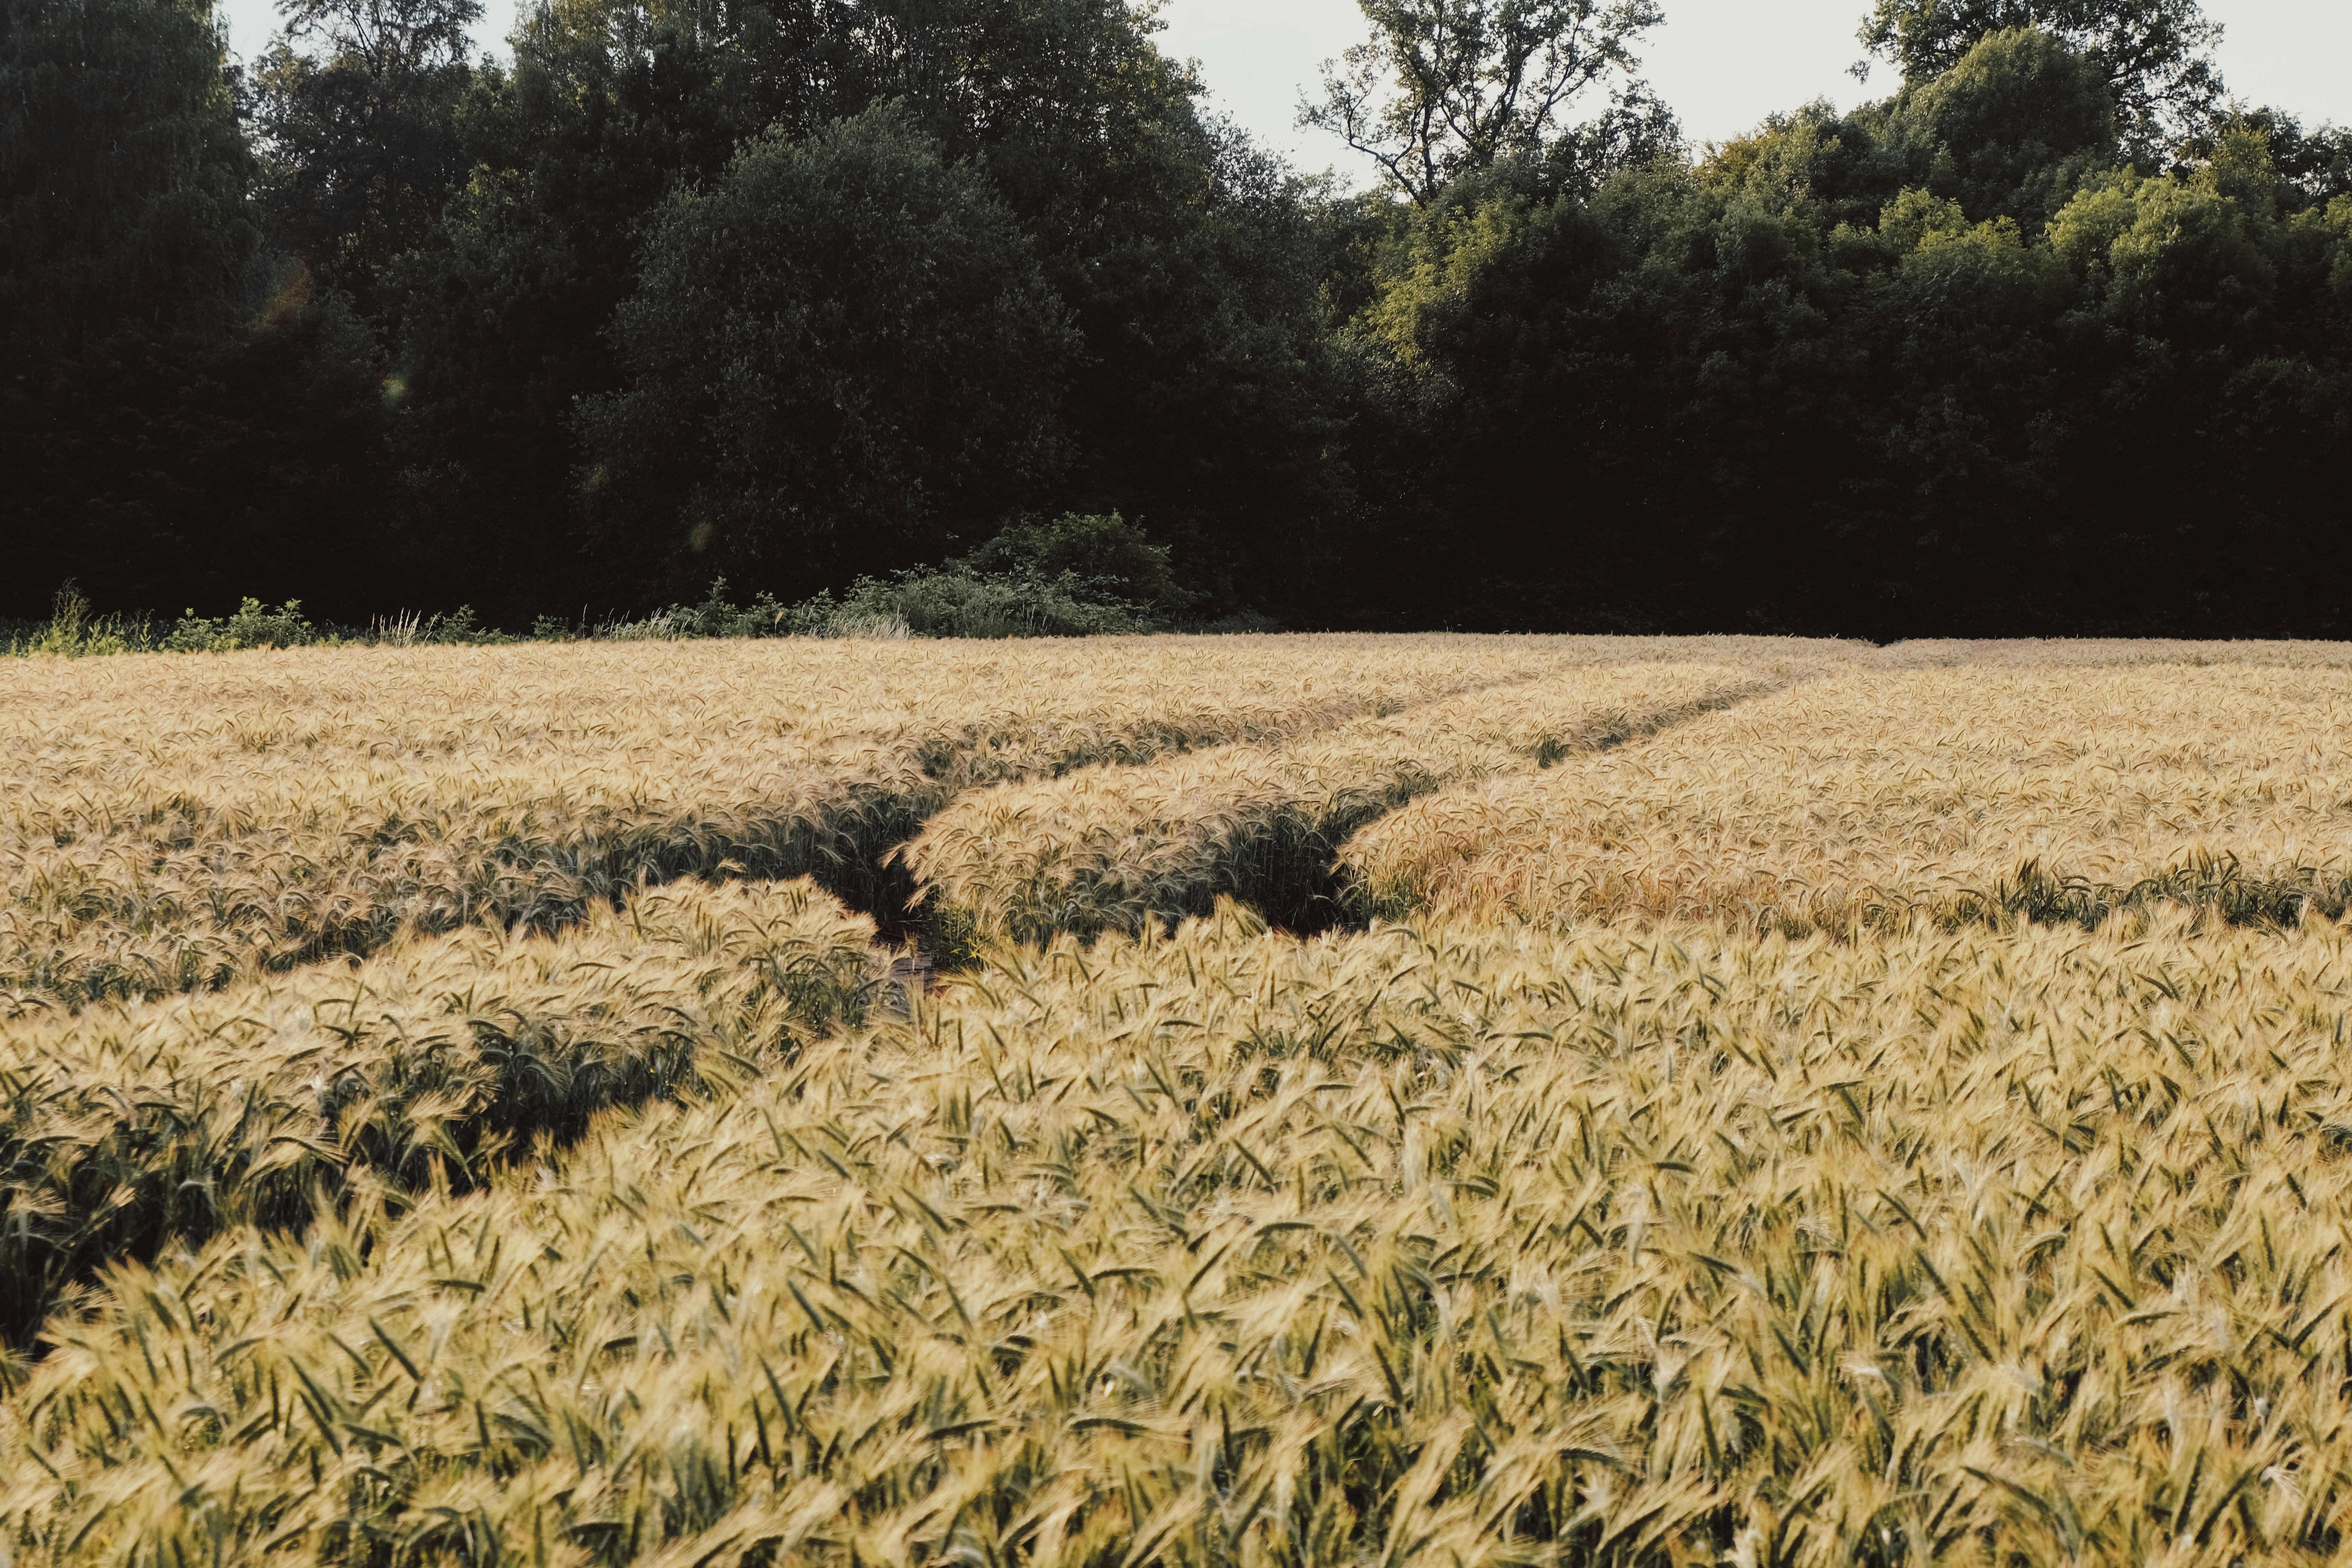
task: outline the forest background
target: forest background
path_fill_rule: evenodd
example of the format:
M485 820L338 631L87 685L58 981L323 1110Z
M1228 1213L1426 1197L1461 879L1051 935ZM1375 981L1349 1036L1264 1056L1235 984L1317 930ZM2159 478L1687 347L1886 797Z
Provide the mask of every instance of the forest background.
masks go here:
M38 613L68 580L100 608L171 612L260 595L350 621L463 602L506 626L635 616L727 582L782 606L876 579L1042 577L1145 621L1405 628L2345 636L2352 400L2352 135L2230 97L2195 0L1874 0L1862 40L1901 85L1852 110L1801 106L1730 142L1693 146L1638 70L1656 0L1362 0L1368 28L1305 110L1382 170L1367 192L1299 174L1207 109L1202 84L1121 0L547 0L522 12L504 58L467 58L478 0L291 0L268 50L234 63L205 0L0 0L0 616Z

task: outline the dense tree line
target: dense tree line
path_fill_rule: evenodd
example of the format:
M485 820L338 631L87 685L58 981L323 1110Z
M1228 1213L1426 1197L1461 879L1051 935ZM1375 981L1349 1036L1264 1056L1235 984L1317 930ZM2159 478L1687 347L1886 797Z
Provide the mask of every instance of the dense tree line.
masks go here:
M478 0L286 0L283 33L247 70L229 62L204 0L0 0L0 532L11 563L0 614L34 612L68 578L104 606L165 610L289 595L340 618L468 601L508 624L693 599L716 577L788 602L926 562L989 560L990 540L1064 512L1133 519L1181 579L1140 597L1308 626L2341 634L2352 431L2352 137L2227 97L2196 0L1874 0L1862 37L1900 84L1848 111L1804 106L1727 144L1692 149L1637 72L1655 0L1362 0L1370 29L1303 113L1364 152L1382 184L1360 195L1294 173L1205 110L1202 86L1120 0L541 0L520 16L508 63L466 58Z

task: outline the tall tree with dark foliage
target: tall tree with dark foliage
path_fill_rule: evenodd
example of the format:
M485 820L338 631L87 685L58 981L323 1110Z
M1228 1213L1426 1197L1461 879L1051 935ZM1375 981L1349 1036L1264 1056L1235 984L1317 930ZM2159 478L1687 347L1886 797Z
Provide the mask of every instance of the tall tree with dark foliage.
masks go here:
M1057 459L1021 462L1029 488L999 500L1015 510L1121 510L1180 547L1196 573L1229 579L1310 537L1345 488L1330 438L1333 370L1320 300L1320 244L1288 177L1195 112L1196 84L1152 48L1145 23L1117 0L896 0L854 8L821 2L689 11L625 2L536 9L518 30L514 68L482 77L458 114L475 164L428 244L400 265L401 454L415 493L412 554L448 563L451 580L509 584L509 611L635 604L702 587L711 563L673 547L700 526L683 487L629 512L643 537L625 540L602 480L632 467L604 445L618 427L592 410L642 379L643 332L623 327L668 310L646 286L674 193L718 189L740 148L756 139L774 151L887 102L957 174L1006 213L1077 337L1036 374L1038 448ZM813 524L823 548L762 550L737 586L799 593L900 563L919 531L863 529L845 512ZM938 408L938 386L923 376L887 384L890 357L877 351L873 407ZM968 504L927 492L900 510L961 518L950 533L984 526ZM845 449L803 504L869 483ZM731 270L709 280L740 309L775 281ZM785 514L706 538L792 537ZM614 571L613 561L667 561L660 572Z
M950 164L901 106L892 102L794 140L775 132L748 143L705 190L678 189L650 224L638 289L621 306L611 332L626 380L583 406L580 426L594 467L583 487L601 543L612 560L816 590L851 566L910 565L984 538L1030 494L1053 483L1065 458L1057 405L1077 336L1012 213L969 164Z
M260 193L275 237L327 283L353 294L371 312L381 309L376 282L392 258L427 241L451 192L463 181L470 162L456 126L456 110L472 77L465 56L469 28L481 16L480 0L284 0L285 27L255 70L257 127L263 153Z
M100 602L163 608L231 591L310 593L328 600L376 517L364 497L378 488L375 377L365 336L347 314L268 256L247 195L254 163L238 124L223 49L205 0L0 0L0 543L10 561L0 595L16 614L37 610L68 577Z

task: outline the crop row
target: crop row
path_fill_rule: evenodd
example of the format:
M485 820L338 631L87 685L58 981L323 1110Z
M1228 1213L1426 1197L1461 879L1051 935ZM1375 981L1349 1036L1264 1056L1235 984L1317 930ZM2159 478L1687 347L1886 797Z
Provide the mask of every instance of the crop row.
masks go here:
M1789 670L1698 663L1586 668L1461 695L1281 743L1243 744L966 793L931 820L907 855L919 882L979 927L1034 942L1061 931L1085 936L1209 913L1219 897L1232 897L1293 930L1328 924L1344 895L1332 875L1339 847L1360 827L1416 796L1460 781L1536 772L1570 755L1605 749L1787 683Z
M394 1204L431 1186L472 1186L503 1157L577 1135L599 1109L758 1075L800 1039L861 1017L882 979L872 924L804 882L709 888L693 882L649 891L621 914L605 908L554 938L480 930L394 947L368 961L247 979L215 994L17 1019L0 1030L0 1332L20 1343L102 1263L193 1242L231 1225L295 1226L362 1191Z
M1398 919L1442 910L1554 922L1616 919L1698 919L1795 929L2018 918L2093 923L2121 908L2189 903L2235 920L2278 921L2346 910L2350 879L2352 669L2230 665L2109 668L1993 664L1845 672L1683 726L1642 747L1568 763L1538 776L1483 781L1430 795L1370 826L1344 849L1343 868L1378 914Z
M1731 931L1431 928L1289 942L1230 911L1175 933L1004 953L907 1016L814 1043L741 1091L600 1121L572 1152L404 1209L353 1205L297 1236L243 1226L152 1266L124 1265L0 1406L0 1535L16 1563L305 1562L1227 1563L1591 1562L2165 1563L2322 1561L2341 1545L2352 1501L2352 1273L2339 1219L2352 1195L2345 1026L2352 939L2336 928L2135 938L2063 928L1804 939Z
M34 661L13 673L0 716L0 989L68 1002L173 994L478 922L553 928L641 883L690 876L814 877L857 908L895 919L914 888L887 857L961 790L1220 744L1282 740L1465 691L1659 651L1654 640L1410 638L1156 639L1019 646L796 642L424 650L307 650L215 658ZM1782 645L1728 643L1726 657Z

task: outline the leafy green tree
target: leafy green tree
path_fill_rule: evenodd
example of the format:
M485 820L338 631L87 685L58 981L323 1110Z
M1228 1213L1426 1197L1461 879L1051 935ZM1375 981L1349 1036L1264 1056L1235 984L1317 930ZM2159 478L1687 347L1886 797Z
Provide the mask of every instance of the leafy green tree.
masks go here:
M1631 79L1638 63L1632 50L1642 34L1664 19L1658 0L1359 0L1373 36L1324 68L1322 101L1301 106L1300 123L1332 132L1377 163L1414 204L1426 205L1454 179L1511 157L1541 153L1568 129L1567 117L1591 89L1614 78ZM1638 121L1643 98L1636 96L1632 118Z
M2278 280L2271 212L2252 207L2242 190L2232 193L2209 173L2196 179L2112 177L2075 197L2052 225L2051 246L2089 287L2102 319L2138 337L2168 343L2178 352L2221 351L2268 338Z
M206 6L147 0L0 0L0 459L10 478L0 489L0 533L8 547L7 608L27 614L67 577L77 577L105 604L121 584L121 570L152 566L158 540L188 500L185 387L231 329L260 237L244 210L250 160L237 133L222 52Z
M799 88L756 96L742 82L782 77L794 54L766 59L731 34L630 5L536 5L519 18L510 68L491 65L475 75L455 120L471 170L423 244L387 268L402 390L393 432L404 481L397 550L433 575L439 599L472 598L511 618L659 603L615 582L583 554L572 476L581 456L573 427L578 401L616 389L623 376L607 334L614 311L635 286L639 226L673 186L715 175L740 139L755 134Z
M1305 537L1339 514L1348 494L1335 432L1344 393L1320 298L1332 238L1315 192L1194 109L1200 85L1151 47L1149 19L1117 0L881 0L870 6L687 7L625 0L571 0L532 7L517 28L513 66L479 71L457 117L474 168L426 243L398 264L399 367L406 391L395 423L408 486L402 551L448 575L447 596L491 600L508 616L653 603L581 551L585 518L567 477L583 463L572 408L623 384L607 327L637 284L640 231L673 189L717 180L746 138L811 135L834 120L895 100L950 163L965 161L1012 213L1083 337L1062 405L1068 458L1055 483L1017 500L1020 510L1122 511L1170 543L1201 581L1255 585L1308 580Z
M1351 331L1384 395L1358 437L1368 516L1353 577L1366 622L1517 628L1779 628L1874 635L2352 630L2332 587L2352 565L2352 528L2336 475L2352 457L2352 200L2315 196L2307 152L2251 115L2188 146L2195 166L2150 177L2122 164L2107 77L2063 38L2015 27L1986 33L1944 71L1843 114L1821 103L1777 117L1698 162L1620 168L1587 196L1520 158L1462 177L1368 242Z
M1303 612L1326 593L1322 557L1349 495L1351 479L1337 458L1348 387L1328 333L1321 288L1333 238L1319 195L1228 126L1200 123L1186 99L1174 99L1155 133L1136 135L1101 181L1098 216L1086 226L1042 226L1041 254L1049 281L1070 306L1084 343L1066 404L1073 456L1066 486L1030 506L1124 514L1173 546L1190 578L1224 602L1284 603Z
M163 608L311 575L331 579L318 596L335 604L377 516L366 497L383 490L376 378L364 332L331 301L315 298L264 252L247 195L253 165L236 117L224 47L202 0L0 0L0 537L9 558L0 604L23 614L69 576L102 605Z
M2006 215L2037 229L2070 196L2080 179L2112 162L2116 143L2114 102L2097 63L2039 28L2021 28L1988 34L1945 73L1898 96L1889 121L1895 139L1908 153L1906 174L1958 204L1974 222Z
M617 556L639 555L647 542L692 576L717 566L754 586L800 595L847 574L903 565L980 529L1050 476L1062 457L1055 413L1076 337L1013 216L971 167L949 163L901 107L887 104L796 142L776 131L748 144L708 191L679 190L649 231L638 289L616 314L613 336L628 377L623 388L587 402L580 418L591 468L585 482ZM665 528L671 495L685 500Z
M2087 56L2103 72L2137 156L2153 160L2178 135L2202 128L2217 116L2227 95L2210 52L2219 43L2222 29L2205 16L2199 0L1874 0L1859 36L1867 47L1899 65L1906 82L1925 84L1947 73L1990 34L2029 27L2050 34Z
M2076 301L2073 278L2046 245L2037 244L2007 215L1973 224L1961 204L1915 188L1903 193L1882 213L1877 232L1893 261L1854 300L1845 333L1867 356L1867 397L1857 406L1858 466L1848 479L1848 500L1862 502L1848 545L1878 589L1888 620L1949 613L1948 605L2003 604L2022 592L2048 590L2063 603L2062 561L2034 534L2048 496L2069 487L2049 417L2069 395L2060 321Z
M0 326L16 374L29 374L37 361L135 321L150 334L218 333L229 326L245 291L260 239L245 206L251 165L235 116L224 56L205 0L0 0Z
M2090 185L2052 223L2051 244L2079 279L2067 355L2078 389L2066 414L2083 514L2130 547L2128 579L2188 626L2341 625L2335 584L2350 566L2336 474L2351 458L2352 336L2326 300L2323 214L2284 215L2280 181L2259 133L2225 134L2217 156L2198 171L2144 180L2121 173Z
M1802 206L1825 230L1842 223L1865 229L1899 192L1916 187L1959 204L1973 222L2006 214L2036 232L2089 174L2113 166L2117 146L2113 101L2096 65L2063 42L2034 28L2018 28L1987 35L1937 78L1906 84L1895 96L1840 114L1823 102L1769 118L1756 132L1714 147L1701 172L1708 183Z
M1640 167L1663 159L1682 159L1689 150L1678 116L1644 84L1635 83L1619 89L1601 113L1567 130L1546 147L1543 161L1554 187L1588 198L1619 171Z
M1711 182L1688 167L1666 162L1621 172L1589 202L1546 191L1527 165L1502 165L1417 214L1364 321L1404 364L1405 428L1385 436L1402 461L1367 483L1371 491L1443 498L1438 508L1390 507L1372 557L1398 565L1367 592L1400 625L1417 598L1444 595L1454 625L1484 629L1686 627L1714 623L1735 581L1746 612L1783 600L1814 552L1812 500L1820 477L1851 467L1854 349L1833 331L1837 283L1809 207L1777 192Z
M456 126L456 111L472 74L465 58L468 27L481 16L480 0L281 0L286 27L255 67L256 121L264 154L260 195L275 237L331 285L351 290L366 307L380 309L376 280L392 258L425 241L449 194L462 182L469 163Z
M2270 163L2284 184L2278 195L2294 208L2325 205L2336 197L2352 195L2352 129L2326 124L2308 129L2298 116L2274 106L2234 107L2227 120L2209 132L2190 138L2184 150L2194 162L2210 162L2231 132L2250 133L2261 139Z

